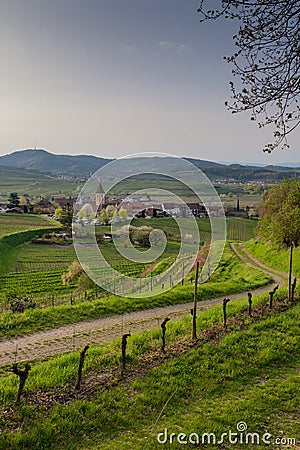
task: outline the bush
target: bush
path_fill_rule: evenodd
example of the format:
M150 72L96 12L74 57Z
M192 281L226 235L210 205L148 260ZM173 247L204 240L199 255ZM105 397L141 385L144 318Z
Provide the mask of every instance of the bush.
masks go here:
M7 302L12 313L23 313L27 309L34 309L36 306L36 304L33 300L33 299L21 293L11 291L6 294Z

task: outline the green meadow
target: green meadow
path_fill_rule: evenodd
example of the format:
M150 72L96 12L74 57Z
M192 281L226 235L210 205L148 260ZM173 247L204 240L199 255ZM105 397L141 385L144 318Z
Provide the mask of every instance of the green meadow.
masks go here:
M16 377L12 374L0 377L0 393L3 414L1 424L0 449L87 449L92 450L182 448L177 439L180 432L192 437L192 442L187 443L186 448L199 448L195 444L196 436L205 443L199 447L214 449L231 449L233 444L224 438L222 446L208 440L207 433L213 433L219 441L222 433L237 432L237 424L246 424L247 432L256 434L260 440L267 432L270 446L249 442L245 445L246 431L234 449L275 448L275 439L292 439L299 444L299 362L300 348L299 331L300 311L299 304L289 308L284 307L281 291L277 304L277 309L270 313L265 306L267 300L266 295L254 298L253 318L247 317L247 301L239 301L228 305L229 324L226 332L222 327L222 312L219 306L202 313L198 318L198 341L191 342L191 318L187 317L168 325L166 354L160 353L160 333L159 329L134 335L129 340L127 354L127 370L122 375L120 367L120 342L116 341L104 346L91 346L86 357L82 393L74 393L79 351L34 363L25 390L25 395L19 407L12 406L18 385ZM168 435L165 446L158 442L158 433L162 442ZM170 444L171 432L174 438Z

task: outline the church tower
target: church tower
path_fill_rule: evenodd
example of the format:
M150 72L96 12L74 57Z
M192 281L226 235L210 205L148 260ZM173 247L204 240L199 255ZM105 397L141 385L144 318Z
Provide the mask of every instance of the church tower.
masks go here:
M101 210L102 206L106 203L106 197L105 192L103 188L101 183L99 183L96 193L96 203Z

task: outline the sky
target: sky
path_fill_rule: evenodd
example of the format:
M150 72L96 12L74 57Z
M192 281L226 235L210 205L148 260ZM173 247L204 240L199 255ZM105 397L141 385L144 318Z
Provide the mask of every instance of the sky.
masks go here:
M263 153L262 148L272 137L272 129L267 127L260 131L247 113L233 115L225 109L224 102L230 98L231 67L222 57L231 54L234 48L232 36L237 30L237 24L219 21L200 24L197 9L199 0L0 0L0 124L0 155L27 148L42 148L56 154L90 154L103 157L119 157L138 152L160 152L181 156L217 161L232 161L268 164L300 161L299 146L299 130L289 139L290 149L277 149L270 155Z

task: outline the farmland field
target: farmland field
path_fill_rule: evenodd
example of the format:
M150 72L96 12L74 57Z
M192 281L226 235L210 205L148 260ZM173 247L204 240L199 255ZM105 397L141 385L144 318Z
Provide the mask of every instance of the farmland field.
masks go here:
M45 245L30 243L26 243L21 248L16 259L14 267L14 272L40 271L51 270L66 270L72 261L76 259L76 255L73 245L65 246Z
M247 241L255 236L255 230L257 226L257 220L253 220L240 218L227 217L226 221L227 225L227 239L234 241Z
M4 194L7 196L12 192L22 192L22 194L47 196L48 195L74 195L74 193L79 192L80 184L68 180L60 179L40 173L33 172L22 169L17 169L6 167L0 167L0 193Z
M139 299L129 298L122 298L111 295L100 298L94 293L90 301L83 295L75 294L71 286L69 291L61 285L60 273L44 272L26 272L28 273L7 275L7 283L12 282L10 289L14 289L18 286L28 287L28 291L35 290L31 295L38 305L52 306L52 295L54 294L55 305L62 306L40 310L29 310L22 314L13 314L6 310L2 319L0 313L0 337L2 332L12 334L16 332L20 334L24 328L31 331L38 329L49 328L63 324L80 322L84 320L96 318L106 315L117 314L159 306L181 304L192 300L194 287L191 281L194 277L194 272L190 273L186 278L183 286L177 285L171 290L158 296ZM270 283L271 279L268 275L249 267L242 263L227 245L218 269L212 276L210 281L200 285L198 290L199 300L203 300L246 290L252 290ZM74 305L70 305L70 297L71 293L75 301ZM33 279L37 279L37 286L32 288ZM47 275L49 275L49 288L48 290ZM1 281L2 287L6 278Z
M257 225L257 220L234 217L226 217L227 231L227 239L231 240L244 241L251 239L255 236L255 229ZM180 241L180 230L174 218L164 218L162 219L132 219L132 225L137 226L148 226L154 228L163 230L170 241ZM210 220L206 217L201 219L196 219L200 235L200 240L205 243L210 241ZM110 232L110 227L98 227L95 233L99 235L105 232Z
M44 228L56 228L61 226L60 224L52 219L47 217L29 214L13 214L2 213L0 216L0 238L7 235L15 233Z
M67 269L72 261L76 260L76 255L73 245L60 246L56 245L42 245L27 242L14 248L10 255L11 260L8 266L10 270L5 271L2 266L1 277L2 293L1 297L3 303L3 291L16 289L30 295L39 303L49 299L53 296L62 298L74 291L75 286L63 287L61 276ZM154 265L139 263L132 263L117 251L113 243L104 243L100 244L101 251L106 261L119 272L129 276L137 277L144 273L149 277L151 270L156 275L164 271L172 262L178 253L180 244L180 232L174 219L153 219L146 221L148 226L163 229L167 235L168 241L165 251L159 259L159 263ZM21 230L41 228L51 225L58 226L57 222L47 218L29 215L13 216L0 215L0 223L2 223L2 229L4 234L15 233ZM244 240L253 236L256 221L236 218L227 218L227 224L228 234L231 240ZM209 219L197 219L201 237L204 243L208 241L210 236L210 224ZM110 227L96 227L98 235L110 230ZM134 226L140 226L146 222L140 219L134 219ZM68 296L65 301L70 301Z
M222 314L220 305L205 312L198 319L199 340L190 346L190 316L169 324L167 338L167 354L160 353L160 329L132 334L129 341L126 374L120 372L120 339L105 345L91 345L87 355L83 375L83 390L74 394L79 353L79 349L46 360L33 362L22 402L18 409L13 406L17 388L17 379L15 374L0 374L1 411L5 417L1 422L0 448L30 449L35 450L43 448L56 450L64 448L67 440L69 449L114 450L120 448L127 450L145 448L158 449L163 447L157 441L157 435L166 429L171 433L187 432L200 435L210 429L219 436L226 430L236 430L236 423L245 423L251 432L255 431L261 435L266 432L273 436L298 439L299 427L297 412L299 401L299 326L300 310L298 305L280 310L263 314L264 297L258 297L254 303L256 318L254 322L247 318L247 302L243 300L229 305L228 311L229 327L227 331L222 330ZM252 440L246 447L252 449L259 448ZM233 445L225 442L222 448L231 450ZM220 448L212 443L206 448L215 449ZM237 444L236 449L243 450L246 446ZM214 333L218 335L213 341L209 338Z
M15 290L36 300L36 308L14 313L6 306L0 317L0 340L8 343L7 354L1 346L2 366L0 372L0 431L0 449L54 449L67 448L76 450L84 448L110 450L120 448L127 450L142 448L149 442L149 448L160 448L155 435L166 428L176 431L181 427L191 432L198 429L200 419L202 425L219 433L234 427L242 419L252 428L260 430L261 424L273 433L281 429L285 436L297 436L298 430L295 410L299 402L297 387L299 348L299 305L290 305L290 311L284 303L284 288L278 289L273 312L266 307L267 295L259 296L254 291L257 287L268 286L272 281L269 275L244 264L234 253L228 243L218 267L208 281L198 286L197 340L191 341L191 317L189 309L181 321L174 314L167 328L167 352L160 351L161 332L159 307L191 302L193 298L195 272L190 272L185 278L184 283L161 295L142 299L117 297L99 292L100 296L75 296L76 285L63 286L61 276L76 257L73 245L60 246L19 242L14 256L12 270L0 276L1 294ZM153 270L154 275L165 270L177 254L180 243L178 226L170 219L147 220L147 225L164 230L169 238L165 253ZM99 243L105 258L115 269L131 276L139 276L150 267L142 263L131 263L118 253L113 243ZM233 241L244 241L254 236L256 221L234 218L227 218L228 238ZM24 368L24 361L30 361L31 369L20 404L17 408L14 403L19 381L5 357L15 358ZM200 301L232 295L228 308L228 329L223 329L222 305L207 311ZM108 340L129 331L126 371L120 371L121 339L105 345L101 339L101 332L108 336ZM74 390L79 354L83 347L81 338L90 345L83 370L82 390ZM122 314L140 310L143 332L138 334L132 322L124 327ZM248 317L247 300L234 301L235 292L253 291L253 317ZM198 224L204 244L210 240L210 221L202 218ZM58 355L47 353L47 342L33 332L50 330L53 337L49 341ZM148 332L143 311L155 307L153 319L156 328ZM102 317L115 321L111 328L103 329L93 321ZM57 335L68 326L73 330L73 336ZM79 328L89 321L94 328L80 333ZM13 225L15 230L22 226L19 222L23 217L17 216ZM109 232L109 227L97 227L97 233ZM33 347L38 348L38 357L30 354ZM18 337L13 346L5 339ZM20 336L25 340L25 348L20 348ZM282 424L283 411L288 419ZM136 220L135 225L145 224ZM159 424L154 426L159 416Z

